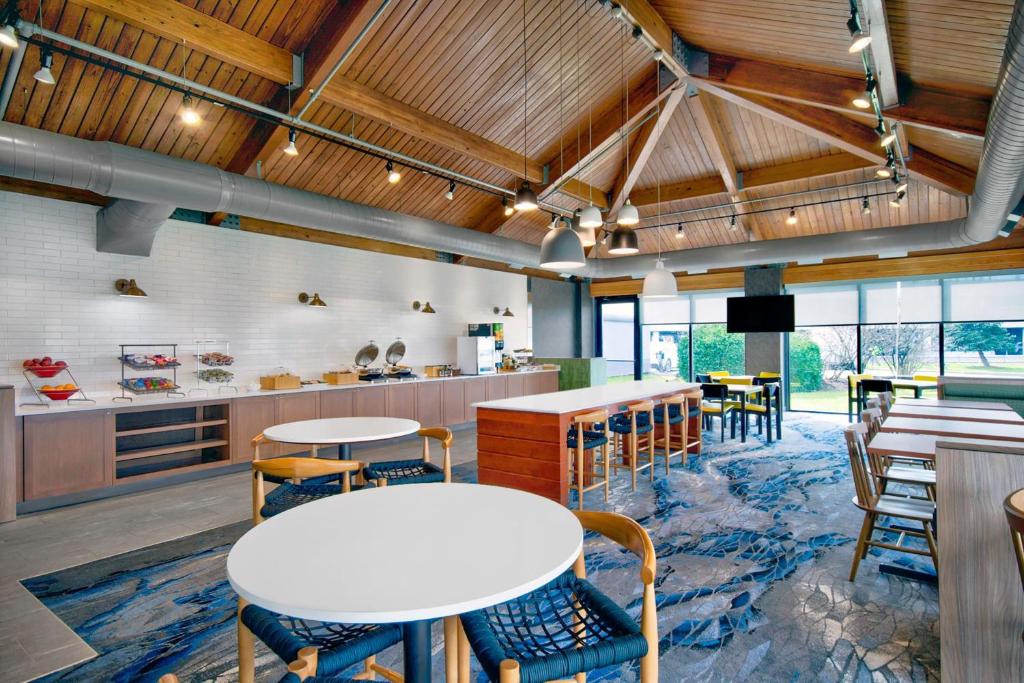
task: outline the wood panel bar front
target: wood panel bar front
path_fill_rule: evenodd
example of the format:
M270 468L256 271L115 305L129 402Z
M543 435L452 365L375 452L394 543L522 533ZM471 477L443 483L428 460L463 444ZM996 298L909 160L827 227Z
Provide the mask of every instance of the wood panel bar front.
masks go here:
M700 401L700 384L653 382L649 381L613 386L540 394L519 399L511 396L505 400L489 400L477 405L477 451L478 481L482 484L501 485L541 495L566 505L569 497L568 454L566 435L574 416L604 407L611 414L619 411L624 404L645 399L656 400L681 393ZM700 432L700 417L693 417L689 423L690 434ZM700 453L699 445L690 451Z

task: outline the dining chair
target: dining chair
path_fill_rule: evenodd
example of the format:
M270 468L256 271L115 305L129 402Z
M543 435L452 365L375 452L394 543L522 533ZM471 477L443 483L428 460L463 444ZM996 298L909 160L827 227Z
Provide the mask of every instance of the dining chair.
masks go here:
M861 395L860 382L866 379L872 379L874 376L867 374L851 374L847 376L848 386L848 420L852 423L854 416L854 409L858 412L863 409L865 398Z
M924 374L919 373L911 375L914 381L935 382L939 381L937 375Z
M704 373L697 373L695 376L697 382L703 384L708 384L712 383L712 378L710 374Z
M628 461L631 477L632 490L636 489L638 472L649 469L650 481L654 481L654 402L649 400L635 402L621 407L622 412L610 416L607 429L615 435L610 462L611 468L617 473L620 468L624 466L623 460ZM647 460L643 465L639 463L641 447L646 451Z
M351 474L359 471L361 464L357 461L304 457L281 457L268 460L255 460L251 463L253 480L252 485L252 517L254 525L294 507L316 500L352 491ZM265 485L269 477L280 483L267 494ZM309 483L325 481L325 478L340 478L340 483L332 480L328 483Z
M707 421L709 430L713 423L713 417L719 417L721 422L721 441L724 442L726 417L731 415L731 438L735 438L736 426L736 412L729 400L728 387L724 385L711 383L713 384L702 384L703 399L701 405L702 415Z
M881 394L886 394L891 397L890 404L895 398L895 393L892 381L887 379L880 379L871 378L867 379L862 379L859 385L858 390L862 400L862 403L870 398L872 394L880 395Z
M586 672L638 660L640 683L655 683L658 679L658 640L655 587L656 553L650 538L642 526L634 520L613 512L580 511L575 513L585 530L597 532L640 558L640 580L643 587L639 623L609 597L587 581L584 551L579 554L572 568L550 583L523 596L495 606L463 614L460 619L468 648L459 647L460 670L468 671L469 647L474 652L488 680L500 683L540 683L546 681L585 680Z
M273 448L275 444L269 440L261 433L252 439L251 443L253 450L253 461L261 461L265 452L263 449ZM327 484L333 482L340 482L342 476L334 474L328 474L328 475L313 477L305 481L306 484L312 485ZM279 484L288 480L284 478L273 474L265 474L264 480L271 483ZM318 446L314 445L310 447L310 455L303 457L317 458L318 454Z
M935 501L936 472L932 469L923 468L923 459L911 458L897 458L873 454L868 449L868 458L871 472L878 482L880 492L888 493L888 484L892 483L923 488L927 499ZM868 409L861 412L861 422L855 425L862 435L866 447L879 432L882 420L879 409Z
M358 680L375 680L378 674L391 681L402 681L402 674L376 663L376 654L402 641L401 625L336 624L295 618L273 612L238 598L237 628L240 683L255 683L255 640L258 639L285 662L309 661L310 649L313 653L312 661L319 681L321 675L330 681L351 667L362 662L362 671L348 677ZM456 654L453 649L451 657L453 667Z
M760 371L757 378L764 379L772 379L781 380L782 374L778 372Z
M728 377L732 374L728 371L723 370L719 371L711 371L705 374L711 377L712 381L720 381L721 378Z
M608 422L609 415L607 410L601 409L573 416L567 439L570 489L575 490L577 494L577 508L583 510L584 494L588 491L603 487L605 503L609 498L610 464L609 442L605 428ZM603 477L596 477L599 467L603 469ZM591 455L588 462L587 451Z
M309 647L299 650L297 659L288 665L287 672L278 683L357 683L358 679L335 676L316 676L318 652L316 648ZM174 674L164 674L159 678L157 683L180 683L178 676Z
M685 394L678 394L662 399L654 414L656 429L661 427L661 435L656 444L656 457L664 457L666 475L670 470L670 462L672 457L679 455L684 466L688 460L688 452L690 448L699 444L699 429L695 439L689 437L689 423L692 418L700 418L700 399L691 399Z
M866 445L863 438L866 428L861 424L855 424L844 429L856 494L852 500L853 504L865 514L858 540L855 549L849 580L855 580L859 564L871 547L875 547L905 553L930 556L937 572L937 550L932 528L935 504L930 501L890 495L880 491L871 472ZM907 520L923 525L921 531L901 527L878 525L879 518L893 518ZM908 537L925 538L928 546L927 550L905 545L903 541ZM876 531L897 535L895 543L887 542L884 537L878 540L873 539Z
M764 382L762 378L755 378L754 383L762 386L762 393L759 401L748 401L746 407L748 413L757 416L758 435L764 434L764 426L767 425L767 443L771 444L773 440L773 421L777 439L781 440L781 409L779 397L779 384L775 380Z
M773 407L776 426L776 438L781 440L781 426L784 419L782 374L763 372L752 381L756 385L765 386L771 384L776 385L777 390L774 394L776 405Z
M1023 590L1024 588L1024 489L1020 489L1009 494L1004 501L1003 505L1009 528L1012 547L1014 552ZM1024 638L1024 632L1021 637Z
M368 463L363 468L363 477L368 482L372 482L379 486L421 483L451 483L451 459L450 452L453 436L449 429L443 427L421 428L417 433L422 439L422 458ZM430 460L430 443L432 439L439 442L443 451L442 465L438 466Z

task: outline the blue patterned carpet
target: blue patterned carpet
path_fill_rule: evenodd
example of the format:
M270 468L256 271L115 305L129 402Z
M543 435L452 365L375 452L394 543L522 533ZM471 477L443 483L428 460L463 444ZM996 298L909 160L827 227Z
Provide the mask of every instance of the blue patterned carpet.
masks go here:
M878 553L862 563L856 584L846 579L862 514L849 502L853 494L839 420L795 415L785 423L784 440L769 447L755 437L746 444L705 442L705 453L683 467L676 464L668 478L660 468L653 486L644 479L634 495L625 475L613 487L609 508L638 519L649 530L658 552L658 600L662 681L938 681L938 604L935 586L878 573ZM25 581L25 585L99 653L98 658L43 679L49 681L140 681L176 670L184 681L236 681L234 596L224 578L224 561L231 543L249 527L242 523ZM588 543L588 577L638 616L641 590L633 557L592 538ZM636 667L622 666L593 673L590 681L637 680ZM265 651L259 658L260 680L276 680L284 668ZM472 466L456 467L456 479L471 481L476 477ZM400 668L400 653L394 650L380 659ZM599 492L592 492L588 507L601 509ZM435 648L440 648L440 630L435 628ZM886 552L886 563L899 559Z

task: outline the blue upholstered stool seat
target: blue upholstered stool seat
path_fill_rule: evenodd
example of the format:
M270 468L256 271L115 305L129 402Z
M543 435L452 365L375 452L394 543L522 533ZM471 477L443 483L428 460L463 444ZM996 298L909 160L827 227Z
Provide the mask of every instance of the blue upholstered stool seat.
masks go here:
M295 484L285 481L267 494L265 498L265 503L259 512L264 519L272 517L292 508L312 501L331 496L340 494L344 491L339 484L310 484L305 481L299 484Z
M677 424L683 421L681 414L681 406L674 404L669 404L669 424ZM664 412L662 407L656 407L654 413L655 423L662 424L664 420ZM699 406L688 409L688 416L692 418L699 416L700 412Z
M492 607L462 615L461 619L474 653L490 680L498 681L501 660L513 659L520 663L521 683L539 683L550 680L571 678L576 674L641 658L647 653L648 647L639 627L622 608L588 582L568 571L547 585L517 599ZM583 631L576 629L577 622L582 622Z
M608 443L608 439L603 431L589 430L584 430L583 436L584 440L584 449L588 450L599 447ZM566 443L568 448L573 449L577 449L577 432L573 428L567 435Z
M631 416L625 413L621 413L612 416L609 422L609 430L622 434L629 434L632 429ZM636 434L642 434L647 433L653 430L653 426L650 422L647 413L638 413L636 418L637 422Z
M445 482L444 470L435 464L418 459L402 460L372 463L363 468L363 475L366 480L371 482L380 479L385 479L389 485Z
M365 680L361 681L354 679L344 677L330 676L316 676L308 677L303 680L296 674L288 672L278 683L365 683Z
M299 650L305 647L318 647L317 664L318 680L331 680L323 677L335 675L373 655L401 641L402 635L401 627L393 624L383 625L336 624L302 620L280 615L255 605L248 605L242 611L240 617L245 626L286 663L297 660Z

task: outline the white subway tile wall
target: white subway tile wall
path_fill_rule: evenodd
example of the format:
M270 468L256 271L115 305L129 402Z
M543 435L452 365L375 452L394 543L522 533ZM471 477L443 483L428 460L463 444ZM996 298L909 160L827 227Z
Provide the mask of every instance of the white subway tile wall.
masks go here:
M527 344L527 288L525 276L292 240L171 220L159 230L150 258L100 253L95 250L95 207L0 191L0 381L27 388L20 369L23 359L46 356L66 360L84 388L102 396L116 393L121 370L117 359L120 343L178 343L179 382L185 389L195 385L195 340L210 339L229 341L237 384L248 385L280 365L307 378L351 363L358 348L372 339L383 349L398 336L408 345L404 363L413 366L456 362L456 336L466 334L466 323L499 321L505 324L506 350ZM113 283L117 278L134 278L149 297L137 299L118 296ZM300 291L318 292L328 308L303 307L296 299ZM412 300L429 301L438 312L433 315L412 311ZM517 317L495 317L492 307L510 307Z

